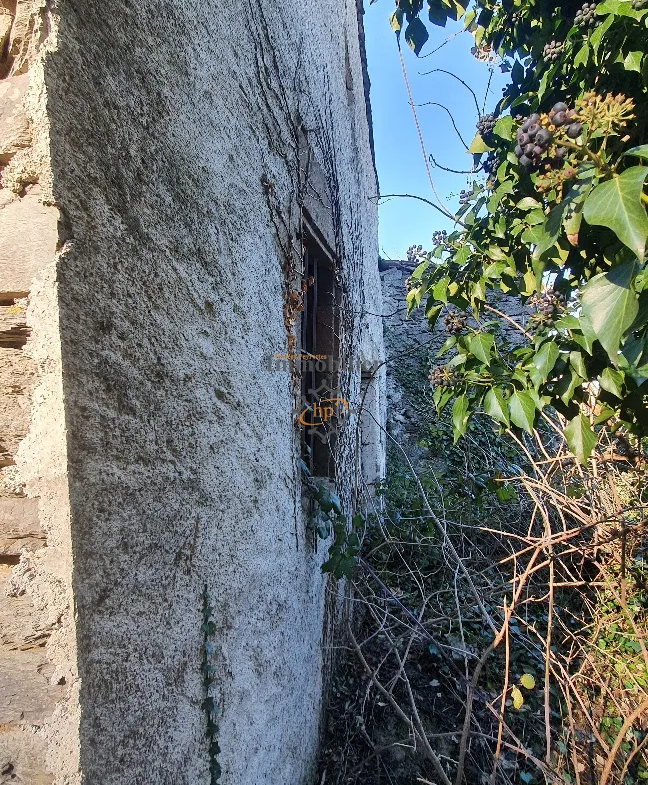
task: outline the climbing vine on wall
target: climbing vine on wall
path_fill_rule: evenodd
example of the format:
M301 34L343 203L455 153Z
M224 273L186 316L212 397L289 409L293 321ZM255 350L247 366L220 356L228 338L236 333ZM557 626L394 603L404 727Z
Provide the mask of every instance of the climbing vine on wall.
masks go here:
M206 585L203 592L203 620L202 629L204 638L202 672L205 698L202 705L206 715L206 733L208 741L209 768L210 774L210 785L218 785L221 775L221 768L218 758L220 751L218 740L218 709L214 694L216 682L216 673L214 663L215 646L213 642L213 638L216 632L216 626L213 615L213 605Z
M546 406L566 417L565 436L572 452L585 462L596 444L596 426L605 423L637 439L648 433L648 273L646 269L648 148L648 2L644 0L609 0L597 3L566 2L557 7L546 0L428 0L425 12L422 0L398 0L390 19L393 30L419 55L430 36L425 21L444 27L448 20L459 20L474 35L476 52L499 58L512 79L492 114L478 117L476 133L470 148L477 174L471 188L462 193L453 233L437 233L432 251L419 253L408 296L409 310L423 304L432 326L444 308L455 306L458 326L444 347L445 364L432 379L435 403L440 411L451 401L455 437L465 435L471 415L482 410L502 426L531 432ZM527 343L505 357L499 353L487 307L490 289L521 299L533 314L525 328ZM475 330L461 320L464 311L472 311L478 322Z

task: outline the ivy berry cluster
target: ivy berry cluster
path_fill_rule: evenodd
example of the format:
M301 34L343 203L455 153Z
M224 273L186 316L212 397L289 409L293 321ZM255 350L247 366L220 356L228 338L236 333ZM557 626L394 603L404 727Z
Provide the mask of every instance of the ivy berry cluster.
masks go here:
M416 263L419 259L425 255L423 250L423 246L419 244L420 245L411 245L407 250L407 258L408 262L412 263Z
M476 126L479 133L484 140L491 135L496 124L496 117L492 114L488 114L480 116Z
M433 369L428 377L431 386L443 388L456 386L460 380L461 376L454 368L447 366L441 366Z
M632 0L632 1L631 5L633 9L639 11L644 9L648 7L648 0Z
M467 323L467 317L465 314L458 312L451 312L444 319L445 330L451 335L459 335L466 329Z
M469 203L472 196L472 192L465 190L461 190L459 196L459 204L462 205Z
M448 236L447 231L443 230L433 232L432 241L434 245L446 245Z
M552 63L556 62L561 56L564 50L564 43L553 40L546 44L543 49L543 57L547 62Z
M517 132L517 144L515 148L515 154L519 161L520 165L530 172L538 171L541 158L548 149L553 139L553 135L549 130L542 127L539 114L534 113L526 120Z
M579 27L590 27L596 25L596 2L588 3L586 2L576 14L574 21L574 24Z
M554 106L549 114L550 121L555 128L564 127L567 136L571 139L576 139L582 133L582 125L577 120L577 115L574 109L570 109L564 102L557 102Z
M553 327L555 320L564 310L565 299L561 294L549 289L540 294L532 296L529 300L529 305L536 306L536 312L531 316L528 326L530 330L536 330Z

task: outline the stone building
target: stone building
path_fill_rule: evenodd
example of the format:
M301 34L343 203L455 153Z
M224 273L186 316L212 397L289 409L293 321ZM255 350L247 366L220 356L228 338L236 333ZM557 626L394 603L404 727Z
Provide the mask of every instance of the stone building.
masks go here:
M0 781L40 785L212 785L219 777L223 785L308 785L316 762L323 684L341 591L319 568L327 553L309 528L309 499L303 495L302 462L337 488L346 511L352 508L356 467L367 489L384 472L384 380L380 284L377 267L376 195L360 7L355 0L233 0L2 0L0 11L0 418ZM337 391L351 407L363 397L367 405L340 429L332 449L302 427L294 414L312 401L311 386ZM326 355L337 363L332 371L273 361L302 353Z

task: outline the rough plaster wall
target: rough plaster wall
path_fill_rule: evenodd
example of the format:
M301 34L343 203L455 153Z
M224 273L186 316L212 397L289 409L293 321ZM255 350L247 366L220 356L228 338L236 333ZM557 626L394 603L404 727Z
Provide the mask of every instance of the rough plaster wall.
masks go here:
M371 362L382 355L381 325L362 312L380 312L376 240L375 189L359 53L356 5L348 0L289 0L283 4L186 0L88 0L55 2L45 71L54 198L61 213L57 272L80 684L80 767L84 784L209 783L203 679L202 591L207 587L216 610L215 660L223 785L301 785L311 780L316 755L321 696L325 586L319 567L325 549L315 550L302 511L296 435L292 415L295 391L288 374L267 371L268 356L286 350L284 311L288 269L296 247L302 180L294 130L303 126L326 174L345 306L343 346L350 370L361 357ZM349 499L353 450L347 438L339 458L342 496ZM355 394L360 380L348 371L349 396ZM58 768L56 782L69 782Z
M72 784L78 780L76 665L71 590L71 568L65 446L55 266L58 212L53 203L49 165L49 140L43 74L48 18L44 3L27 0L7 4L0 18L0 161L0 467L0 681L0 782L42 785L55 781Z

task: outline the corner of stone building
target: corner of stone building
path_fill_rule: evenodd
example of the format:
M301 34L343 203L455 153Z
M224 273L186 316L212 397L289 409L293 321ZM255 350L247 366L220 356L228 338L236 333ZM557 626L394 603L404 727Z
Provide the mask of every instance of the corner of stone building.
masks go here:
M72 569L65 433L57 296L58 212L52 197L44 61L53 40L53 23L45 0L13 0L0 9L0 155L0 531L0 703L0 783L17 781L37 785L74 785L80 781L78 769L78 692L71 579Z

